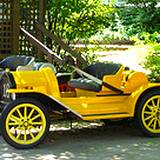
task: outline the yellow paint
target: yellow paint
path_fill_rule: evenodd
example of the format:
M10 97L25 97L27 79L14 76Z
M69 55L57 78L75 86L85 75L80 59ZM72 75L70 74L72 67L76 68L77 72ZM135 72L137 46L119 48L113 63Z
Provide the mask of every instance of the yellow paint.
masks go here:
M149 84L145 84L139 87L133 92L132 93L130 96L130 98L128 104L129 108L128 109L130 115L133 116L134 116L135 112L135 109L136 103L141 94L145 91L149 89L155 88L159 88L160 90L160 83L147 83Z
M142 72L131 72L133 73L129 74L126 82L124 85L124 91L127 92L132 92L134 91L139 87L143 85L148 84L148 79L144 73Z
M17 86L16 89L11 89L7 92L14 93L27 93L32 92L41 93L52 98L57 100L60 103L67 107L72 112L77 113L81 118L85 120L106 119L133 117L134 115L136 103L140 95L146 90L153 87L160 87L159 83L154 84L149 82L145 74L140 72L126 71L125 72L122 66L119 71L114 75L107 75L103 77L103 80L117 88L121 89L124 93L124 95L118 95L120 94L103 87L99 93L78 89L76 89L76 92L64 92L60 93L57 80L55 75L50 68L45 68L39 71L20 71L12 72L14 78Z
M160 96L154 96L150 98L149 98L147 102L144 105L142 109L142 113L141 114L142 118L142 122L146 129L151 132L154 133L160 133L160 127L159 129L160 123L160 112L159 108L160 102Z
M96 92L89 91L81 89L78 89L77 87L76 91L77 97L82 97L80 96L84 97L82 96L89 97L93 97L91 96L96 97Z
M107 75L103 77L103 81L106 82L119 89L121 89L122 78L123 78L122 74L124 69L123 67L123 65L115 75ZM108 91L109 89L103 86L102 89L102 91Z
M20 71L12 72L16 84L16 88L14 91L13 89L8 91L8 92L13 93L18 93L22 92L22 93L26 91L27 92L37 92L42 93L46 95L50 95L56 97L60 97L59 89L58 84L58 82L55 75L51 69L49 68L45 68L39 71Z
M43 135L46 129L46 119L44 114L41 109L37 106L29 103L23 103L16 106L12 109L10 111L8 115L7 116L5 124L6 128L6 131L8 135L15 143L20 144L27 145L32 144L39 140ZM31 110L30 111L30 112L27 111ZM36 118L37 116L38 120ZM37 127L38 125L38 129Z
M101 97L87 97L83 96L85 97L66 98L59 98L58 100L60 101L67 106L81 115L83 115L83 118L87 120L89 118L89 119L93 119L93 117L85 117L87 116L85 115L100 114L108 114L117 113L126 112L127 115L127 111L125 106L128 100L128 96L123 96ZM95 116L94 119L99 119L99 116ZM105 115L103 115L103 118L108 117Z

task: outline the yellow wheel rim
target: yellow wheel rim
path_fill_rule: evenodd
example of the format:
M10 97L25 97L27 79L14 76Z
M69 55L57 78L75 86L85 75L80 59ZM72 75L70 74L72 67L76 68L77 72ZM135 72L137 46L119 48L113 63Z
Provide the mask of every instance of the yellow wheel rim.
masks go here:
M28 103L24 103L14 107L9 113L7 116L6 121L6 131L8 135L15 143L20 144L28 145L36 142L42 137L45 131L46 127L46 119L44 114L40 108L33 104Z
M144 105L142 111L142 121L144 125L147 130L153 133L160 133L160 96L154 96L150 98L149 98Z

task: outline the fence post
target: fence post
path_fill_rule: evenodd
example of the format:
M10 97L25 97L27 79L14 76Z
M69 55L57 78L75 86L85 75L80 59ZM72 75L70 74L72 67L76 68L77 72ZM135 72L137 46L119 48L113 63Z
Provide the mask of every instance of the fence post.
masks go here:
M19 18L20 13L19 8L20 10L19 6L19 2L18 0L14 0L13 7L13 21L12 19L13 23L13 36L12 43L13 51L12 55L14 52L14 54L19 52L19 25L20 27Z
M38 17L39 24L44 25L45 19L45 0L40 0L39 3L39 19ZM37 33L37 39L41 41L43 44L44 36L42 32L38 30ZM45 59L44 58L44 53L38 49L37 57L41 60Z

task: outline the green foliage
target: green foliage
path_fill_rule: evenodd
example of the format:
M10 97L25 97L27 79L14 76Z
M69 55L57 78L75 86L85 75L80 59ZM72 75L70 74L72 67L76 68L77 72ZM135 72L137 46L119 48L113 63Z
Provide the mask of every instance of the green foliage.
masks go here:
M146 58L146 60L144 64L144 68L149 71L149 77L151 80L152 81L160 82L160 44L157 44L153 43L155 44L150 44L150 48L151 48L149 55Z
M106 29L101 30L91 37L90 40L92 42L99 42L110 43L110 41L115 40L129 40L129 36L127 35L126 28L123 24L123 22L121 18L118 10L115 10L114 15L113 13L110 19L110 26L105 28Z
M90 37L95 34L100 30L110 25L108 19L110 19L111 14L113 11L113 9L105 5L104 4L103 0L82 0L84 1L78 0L48 0L47 2L46 21L46 25L47 29L56 35L62 38L66 41L67 44L75 43L83 40L83 42L87 40ZM47 39L47 46L51 48L55 47L55 53L63 55L64 53L59 45L54 43L49 39ZM94 56L89 52L86 50L83 56L85 57L87 54L87 61L89 62L94 60Z
M157 33L160 29L160 10L156 5L155 1L152 2L151 0L145 1L136 1L132 0L133 1L128 1L128 3L132 4L128 6L115 8L113 13L110 18L110 26L105 28L104 30L100 30L96 35L92 37L92 41L94 39L98 41L103 41L101 40L108 42L112 40L130 40L131 37L137 35L139 39L145 40L145 44L148 41L156 40Z
M133 4L137 6L137 7L146 8L148 6L153 6L153 7L157 4L157 0L127 0L125 1L129 4Z
M107 28L105 29L102 31L101 31L94 35L89 39L90 43L97 44L101 43L106 44L110 44L112 40L129 40L129 37L122 28L122 31L121 29L117 31L113 31L111 28Z
M109 34L103 38L107 38L112 40L117 39L123 40L127 40L131 37L137 34L140 39L144 39L145 34L152 34L155 32L160 31L160 9L157 5L157 0L127 0L128 5L123 7L116 7L114 11L115 11L111 18L110 25L111 26L107 27L108 31ZM106 35L105 30L104 33Z
M59 36L63 37L64 38L69 41L74 40L81 39L85 39L89 37L97 32L102 28L109 25L107 20L109 15L111 11L108 7L103 4L102 0L85 0L81 1L77 0L48 0L47 9L47 23L48 29Z
M158 6L157 8L157 0L128 0L128 3L132 5L134 4L134 6L128 7L123 8L120 13L123 21L123 23L127 28L127 32L132 35L138 33L145 31L146 32L152 33L160 30L160 10Z
M159 40L159 33L157 32L152 33L154 34L150 34L146 32L142 32L139 36L141 40L143 40L145 44L156 42Z

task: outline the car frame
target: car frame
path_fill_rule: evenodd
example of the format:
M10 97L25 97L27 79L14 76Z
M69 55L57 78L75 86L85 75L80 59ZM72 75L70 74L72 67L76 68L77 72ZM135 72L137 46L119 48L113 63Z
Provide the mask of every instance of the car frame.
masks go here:
M117 90L112 89L102 85L102 89L98 92L77 88L73 91L68 90L60 92L57 78L52 68L48 67L44 67L37 71L21 71L9 72L7 73L10 78L11 87L7 92L12 95L13 101L6 106L2 112L1 123L2 134L4 138L8 143L16 148L31 148L42 142L48 133L51 120L58 116L58 117L63 119L65 117L74 119L89 120L95 120L135 118L138 125L142 132L149 136L160 136L160 111L159 107L160 99L160 83L150 83L144 73L125 70L122 65L114 75L105 75L103 78L103 82L108 84ZM87 75L90 79L94 78L90 74L75 68L79 72L87 77ZM119 89L123 92L118 92Z
M4 108L1 114L1 121L0 125L3 138L13 147L21 149L26 149L34 147L42 142L49 132L50 124L54 124L55 120L60 119L64 120L71 119L88 121L97 120L111 120L131 118L134 119L141 132L148 136L160 136L160 83L151 83L143 72L129 70L122 65L111 63L106 63L92 64L82 70L78 68L72 63L69 65L82 77L72 74L57 74L53 65L42 63L31 68L19 67L18 71L8 72L5 73L11 86L7 91L12 99ZM36 40L39 44L51 52L48 48ZM61 58L57 56L56 60L62 62ZM72 76L68 79L70 75Z
M7 102L8 104L8 100L10 100L10 95L6 93L7 88L9 88L11 84L10 83L8 80L9 78L7 73L6 75L6 70L9 71L14 71L18 68L17 67L27 66L31 66L30 67L34 65L35 59L33 56L19 55L11 55L13 56L9 56L5 58L1 61L0 62L0 106L1 106L0 108L4 108L3 107Z

